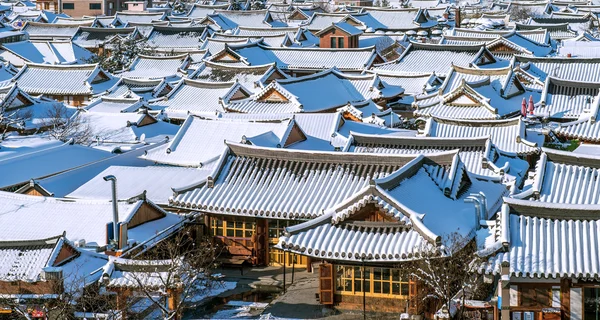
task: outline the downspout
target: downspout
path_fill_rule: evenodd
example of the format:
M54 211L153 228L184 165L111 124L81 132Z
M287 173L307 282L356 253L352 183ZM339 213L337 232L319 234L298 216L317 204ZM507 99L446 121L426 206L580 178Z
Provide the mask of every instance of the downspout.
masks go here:
M117 195L116 184L117 180L115 176L111 175L109 175L102 178L106 181L111 181L112 198L113 216L113 241L117 244L119 239L118 226L119 217L118 212Z

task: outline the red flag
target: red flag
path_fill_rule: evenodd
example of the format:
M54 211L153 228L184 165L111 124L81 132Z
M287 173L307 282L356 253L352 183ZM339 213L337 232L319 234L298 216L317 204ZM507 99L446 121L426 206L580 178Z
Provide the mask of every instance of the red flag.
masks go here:
M523 117L526 117L527 115L527 109L526 100L523 96L522 104L521 113Z
M529 102L529 106L528 111L530 115L533 115L534 113L534 105L533 98L530 94Z

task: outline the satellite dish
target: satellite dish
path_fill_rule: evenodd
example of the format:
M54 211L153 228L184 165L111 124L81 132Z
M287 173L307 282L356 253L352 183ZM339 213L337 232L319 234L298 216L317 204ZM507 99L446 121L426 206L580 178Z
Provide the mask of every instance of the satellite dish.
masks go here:
M145 133L141 133L143 134L140 136L140 141L143 142L144 142L146 137Z

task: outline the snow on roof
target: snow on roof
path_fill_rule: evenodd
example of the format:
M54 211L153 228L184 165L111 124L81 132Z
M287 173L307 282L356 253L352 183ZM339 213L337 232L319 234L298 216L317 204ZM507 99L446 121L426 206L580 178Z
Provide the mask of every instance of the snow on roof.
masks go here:
M387 30L411 30L430 28L438 24L436 19L431 19L426 9L408 8L410 9L389 9L383 8L383 9L371 7L369 8L364 8L363 11L369 13L374 19L378 20L381 24L385 25Z
M600 83L581 82L575 81L561 80L550 76L546 78L544 90L539 104L535 111L536 114L543 115L550 118L557 119L577 119L584 115L589 114L597 115L600 103Z
M175 87L175 88L164 97L153 101L149 104L151 108L163 108L169 118L184 119L191 113L198 114L213 114L216 112L224 112L223 108L220 101L225 98L227 94L231 92L233 87L239 85L234 82L204 82L187 79L182 79Z
M215 10L215 13L220 15L235 23L237 26L252 27L265 27L268 25L264 21L267 10L257 10L243 11L221 10Z
M172 165L196 167L213 162L223 154L227 147L222 141L240 142L245 138L252 143L255 137L270 133L278 137L278 143L283 146L291 123L289 119L277 121L267 121L259 122L221 119L217 120L206 120L196 116L189 116L186 120L177 134L169 143L148 151L145 159L159 163ZM258 141L260 146L267 146L276 147L276 144L269 143L265 145Z
M29 282L34 281L38 281L43 268L45 268L58 240L58 236L53 238L35 241L0 241L0 281L15 281L19 280Z
M501 215L508 218L502 220L502 232L507 234L508 252L500 252L489 257L482 265L479 272L489 274L499 274L501 265L509 262L511 276L526 278L578 278L584 280L596 278L600 275L600 257L598 253L598 241L600 226L600 220L594 219L551 218L528 214L510 213L510 209L502 211ZM536 212L543 213L544 208L536 208Z
M3 48L7 51L26 62L53 64L84 64L94 56L91 52L70 41L34 41L29 40L25 41L8 43L3 44ZM7 61L11 61L14 65L21 66L20 59L15 59L7 55L7 53L2 53L0 56L4 57Z
M53 24L37 22L27 22L22 30L28 33L31 39L43 39L54 38L71 39L75 35L78 30L80 25L72 24ZM81 25L89 27L92 25L93 21L88 22L83 22Z
M131 78L154 79L177 77L186 67L189 57L186 53L185 55L167 56L162 57L139 55L124 72L120 73L119 76Z
M123 199L128 199L138 196L144 192L147 198L158 204L167 204L169 198L173 193L172 188L185 186L204 180L212 171L203 169L162 166L149 166L143 167L121 166L110 166L81 186L66 196L67 198L90 199L97 199L95 200L108 199L111 197L111 190L106 187L106 182L103 177L111 174L117 178L119 185L119 197Z
M187 14L188 17L193 18L203 18L210 14L213 14L215 9L223 9L227 8L228 4L218 5L204 5L196 3L192 6L190 10Z
M213 178L209 177L206 181L215 181L211 183L205 182L174 191L178 194L170 199L171 206L187 208L196 208L203 211L223 214L244 215L282 219L303 219L312 218L322 215L322 211L340 202L367 185L371 180L387 176L414 158L414 156L305 151L256 147L229 143L229 150ZM235 203L230 200L236 198Z
M600 204L600 200L596 188L596 176L600 170L600 159L596 156L561 151L544 148L540 159L536 165L535 173L532 183L521 193L513 196L520 199L527 198L545 203L576 205L596 205Z
M110 40L117 35L123 37L133 37L137 33L136 29L132 27L122 28L107 28L85 27L81 27L78 31L74 36L72 41L77 44L83 47L88 48L96 48L101 46L105 43Z
M28 93L33 94L62 95L89 95L103 92L117 81L95 64L79 65L51 65L27 63L21 69L12 80L18 83L19 87Z
M236 30L235 35L242 36L256 37L278 35L291 32L298 32L298 27L273 28L269 28L266 25L261 27L255 27L239 26Z
M250 65L262 65L275 62L280 69L298 69L319 70L336 67L340 70L345 71L353 71L362 70L369 67L373 62L376 56L375 49L371 47L354 49L333 49L311 48L279 48L269 47L259 43L240 46L234 45L229 47L241 56L245 58Z
M163 20L166 14L162 12L125 12L121 11L116 13L116 17L125 23L150 23L154 21L158 21Z
M163 140L167 136L173 136L177 133L179 126L152 118L148 113L127 113L99 112L89 111L79 115L89 124L93 137L97 138L99 142L116 143L122 142L129 143L140 143L144 135L144 142L155 142Z
M155 26L150 34L147 38L148 44L154 47L161 48L199 48L207 32L206 26L188 27L185 28L181 27L167 27Z
M210 55L214 55L220 52L225 49L225 47L229 44L235 43L244 44L248 42L248 38L235 38L233 39L229 38L225 39L213 38L208 38L201 44L200 48L209 51Z
M539 78L542 82L549 76L565 80L585 82L592 82L596 83L600 82L600 58L575 58L553 57L528 57L516 55L516 61L520 63L520 67L527 72Z
M106 93L106 97L115 98L124 98L128 99L141 98L146 100L150 100L166 94L161 94L163 90L168 89L167 94L171 85L163 79L132 79L123 77L116 82L113 87L109 88Z
M384 85L375 74L369 74L357 76L346 75L333 68L315 74L302 77L279 80L270 84L252 97L244 100L234 101L227 105L225 109L246 113L285 113L308 112L319 112L341 107L351 103L363 102L370 99L391 98L398 96L403 92L402 88ZM286 99L275 101L270 101L273 89ZM336 91L335 95L329 94Z
M261 66L230 66L226 64L220 64L206 61L189 77L195 80L211 82L224 82L237 81L245 88L253 92L260 90L263 86L267 85L267 78L276 72L278 77L288 78L288 76L282 72L281 72L272 64Z
M495 62L495 58L484 46L478 45L465 46L459 45L444 45L416 43L412 42L397 60L382 64L375 65L374 70L379 71L400 73L403 74L421 74L434 72L438 75L444 76L453 65L466 67L472 65L484 64L488 62ZM487 59L487 62L482 60Z
M32 152L18 153L11 157L7 157L0 159L0 165L1 187L6 187L13 186L28 182L31 179L36 179L56 174L72 168L76 167L107 158L112 154L83 146L64 143Z
M306 26L310 30L314 31L318 31L331 26L331 25L341 21L348 15L345 13L342 14L338 13L329 13L315 12L310 19Z
M0 240L27 240L48 238L66 232L66 237L72 241L86 240L88 246L102 246L107 244L106 225L113 220L112 204L109 200L101 201L62 199L0 192L0 209L3 213L0 217L1 226ZM120 222L124 222L145 202L141 200L133 203L119 202L118 206ZM162 231L164 229L151 228L151 222L137 227L143 229L150 227L152 232ZM145 238L129 238L144 242ZM110 190L108 182L105 187ZM173 215L179 217L167 212L167 216Z
M377 135L361 134L353 132L351 136L351 142L345 149L350 152L398 154L430 154L459 149L460 160L465 164L468 172L477 176L498 179L503 177L510 176L517 179L518 184L524 176L529 166L527 162L516 157L500 156L491 145L491 141L489 137L468 138L470 137L450 138L410 137L387 135ZM493 162L493 166L488 165Z
M126 166L131 167L135 166L140 167L154 165L150 162L140 158L148 150L156 147L165 141L155 144L143 146L123 153L111 154L111 156L95 162L68 170L53 176L34 181L48 191L53 193L55 197L64 197L75 190L80 186L84 184L104 170L111 166Z
M491 137L493 144L501 153L510 154L530 154L539 152L539 148L536 142L531 142L527 140L528 136L525 125L520 117L506 120L453 120L438 118L428 118L423 135L434 137L452 137L456 138L467 137L480 137L487 136Z
M19 136L17 135L8 135L4 141L0 145L0 161L5 159L23 155L62 145L63 142L38 135Z
M112 98L107 96L103 96L89 103L85 108L86 110L94 112L118 113L133 112L137 112L140 108L148 106L138 97L134 98Z

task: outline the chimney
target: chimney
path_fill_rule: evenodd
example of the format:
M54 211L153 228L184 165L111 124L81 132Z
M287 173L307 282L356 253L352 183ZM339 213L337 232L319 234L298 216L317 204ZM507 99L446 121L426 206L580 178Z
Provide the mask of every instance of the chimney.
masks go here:
M455 10L455 26L456 26L460 27L461 19L461 14L460 9L458 6Z
M567 58L571 58L572 56L572 54L571 53L567 53Z
M116 177L112 175L109 175L102 178L106 181L111 181L112 196L113 218L113 238L114 242L118 243L119 238L118 225L119 220L118 211L117 197L116 182L117 181Z

